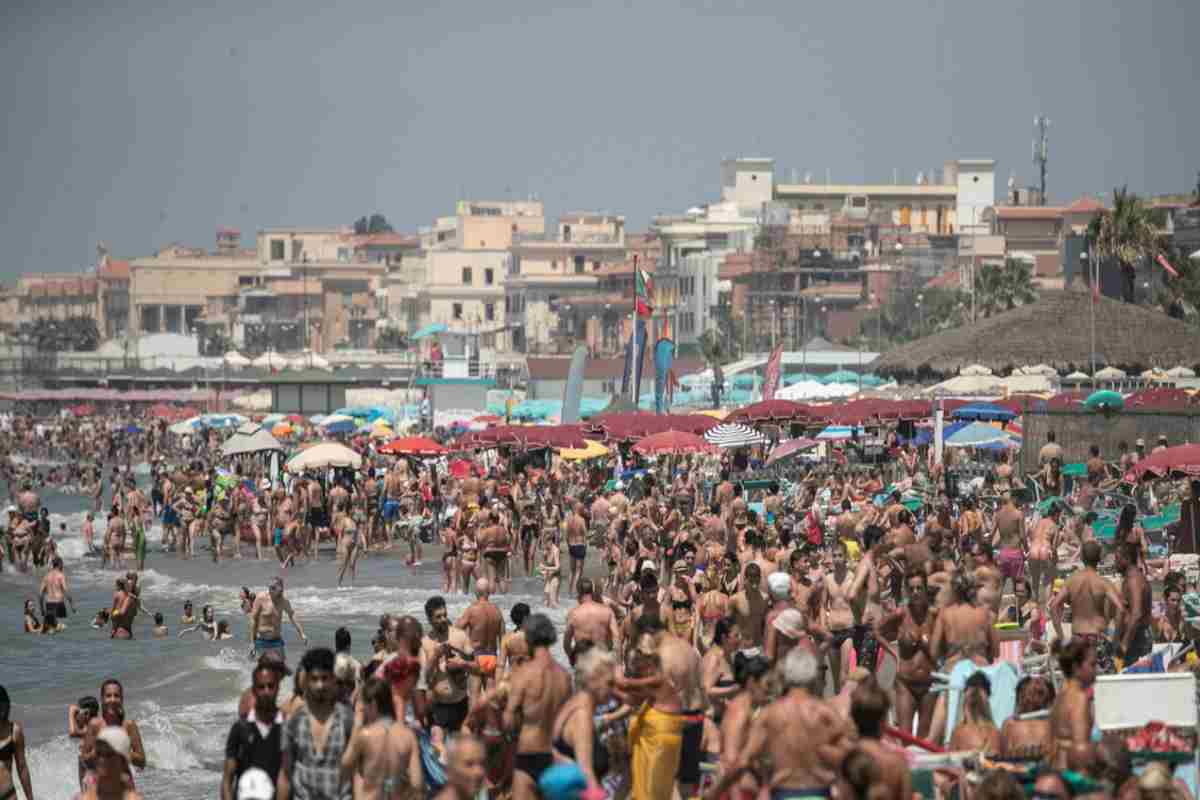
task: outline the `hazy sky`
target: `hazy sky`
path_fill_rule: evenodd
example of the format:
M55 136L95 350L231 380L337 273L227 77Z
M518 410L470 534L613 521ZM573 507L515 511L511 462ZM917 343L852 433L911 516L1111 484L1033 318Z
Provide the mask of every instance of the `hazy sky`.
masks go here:
M985 2L753 2L443 3L301 0L266 2L167 0L113 4L91 0L7 0L0 14L0 69L8 98L0 178L7 195L0 230L5 252L0 279L35 270L72 271L91 263L99 240L121 256L145 255L172 241L211 248L218 225L239 226L248 244L260 226L340 224L379 209L399 230L412 230L452 211L455 199L540 196L550 216L573 209L624 212L631 230L644 229L650 217L717 198L721 157L770 154L784 177L809 169L817 180L889 182L896 167L905 182L953 157L995 157L1000 188L1014 171L1021 183L1033 183L1030 146L1034 114L1051 117L1050 197L1057 202L1124 183L1141 192L1190 190L1200 165L1200 4L1197 0Z

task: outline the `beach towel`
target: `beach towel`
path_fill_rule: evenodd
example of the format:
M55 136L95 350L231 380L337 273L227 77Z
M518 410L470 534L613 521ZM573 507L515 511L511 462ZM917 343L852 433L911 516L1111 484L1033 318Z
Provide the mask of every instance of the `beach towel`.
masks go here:
M676 774L679 768L683 731L688 719L684 715L662 712L645 703L630 723L629 738L631 749L632 797L638 800L668 800L672 797Z

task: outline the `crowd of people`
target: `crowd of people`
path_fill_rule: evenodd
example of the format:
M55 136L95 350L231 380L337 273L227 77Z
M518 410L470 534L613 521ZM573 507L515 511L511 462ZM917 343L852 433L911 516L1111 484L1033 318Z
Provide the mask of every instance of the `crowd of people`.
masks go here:
M888 464L856 470L832 461L810 467L799 480L746 491L728 460L688 455L613 481L611 464L559 461L514 465L499 457L459 478L419 461L368 456L362 467L278 478L263 459L246 459L224 474L215 468L215 447L194 447L172 460L167 441L151 437L142 448L152 462L148 499L127 470L113 472L99 557L122 574L103 619L114 639L133 638L152 521L162 521L161 550L190 559L206 541L212 560L253 556L287 565L321 559L321 542L334 543L339 583L355 576L359 558L398 548L415 565L427 537L441 560L442 591L425 602L424 619L384 612L362 662L351 656L350 631L339 630L332 647L308 647L289 667L284 620L304 645L310 644L279 579L240 598L252 655L251 680L227 739L222 798L351 798L511 796L515 798L840 797L908 800L914 792L910 745L978 753L967 772L938 782L936 792L1023 797L1014 763L1041 764L1032 793L1039 798L1181 796L1181 784L1134 777L1120 742L1094 740L1093 680L1147 656L1155 642L1192 643L1198 634L1181 609L1188 579L1151 550L1132 504L1122 515L1112 542L1095 539L1087 514L1104 502L1102 468L1068 494L1061 485L1061 449L1050 438L1038 476L1057 496L1042 508L1017 491L1012 464L999 460L976 496L952 497L936 466L903 447ZM122 685L112 678L69 710L70 734L81 739L79 769L83 797L136 797L134 774L146 761L137 723L124 717ZM57 630L72 600L61 559L52 554L41 587L41 621L26 603L25 631ZM520 578L539 577L547 610L574 597L561 637L548 616L519 601L506 616L492 600ZM34 485L17 474L9 543L42 512ZM0 800L15 792L14 770L31 798L22 745L0 753ZM214 640L234 635L204 608L198 620L189 604L178 624ZM445 599L461 593L475 599L454 621ZM993 697L1008 696L1014 712L998 720ZM962 673L960 691L948 692L946 677ZM1200 490L1194 481L1181 490L1193 502ZM161 613L150 635L168 635ZM924 486L925 497L907 501L911 488ZM1026 669L1026 656L1040 656L1042 667ZM991 668L1007 662L1019 680ZM293 694L278 697L288 675ZM98 490L92 512L105 510Z

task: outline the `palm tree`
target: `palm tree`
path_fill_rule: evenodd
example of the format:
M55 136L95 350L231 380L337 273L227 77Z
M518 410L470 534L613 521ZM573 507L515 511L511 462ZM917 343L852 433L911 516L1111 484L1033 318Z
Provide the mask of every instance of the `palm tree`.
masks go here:
M1122 293L1125 302L1134 302L1134 287L1137 266L1147 257L1152 257L1159 252L1158 234L1152 222L1147 208L1139 197L1123 186L1113 190L1113 202L1111 210L1107 210L1094 217L1088 228L1088 238L1095 250L1095 256L1101 259L1115 259L1121 269L1123 289Z
M1033 267L1027 260L1010 258L1002 265L984 265L976 273L976 309L985 318L1035 301L1037 296L1033 281Z
M721 396L723 385L723 371L721 365L727 359L726 342L714 327L705 330L699 339L699 345L705 360L713 371L712 398L714 409L720 408Z

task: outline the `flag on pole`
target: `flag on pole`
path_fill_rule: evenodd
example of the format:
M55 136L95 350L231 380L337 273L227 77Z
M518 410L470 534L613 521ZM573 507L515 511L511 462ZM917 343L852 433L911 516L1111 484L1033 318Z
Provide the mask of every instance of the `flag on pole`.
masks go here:
M1162 254L1158 254L1156 259L1159 264L1171 277L1178 278L1179 274L1165 258Z
M783 342L780 342L769 358L765 368L765 378L763 388L762 398L764 401L773 399L780 379L782 355L784 348Z
M641 268L635 266L635 304L636 312L639 317L650 317L653 312L653 304L652 300L654 288L652 278Z

